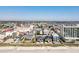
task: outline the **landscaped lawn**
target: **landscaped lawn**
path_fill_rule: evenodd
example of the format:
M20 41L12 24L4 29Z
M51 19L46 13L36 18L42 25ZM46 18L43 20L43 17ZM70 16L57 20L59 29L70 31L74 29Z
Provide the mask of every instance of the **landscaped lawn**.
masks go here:
M0 47L5 46L5 47L8 46L19 46L32 47L46 47L44 46L56 47L63 46L63 47L67 46L72 47L73 46L74 47L78 47L79 45L79 44L42 44L30 43L0 43Z

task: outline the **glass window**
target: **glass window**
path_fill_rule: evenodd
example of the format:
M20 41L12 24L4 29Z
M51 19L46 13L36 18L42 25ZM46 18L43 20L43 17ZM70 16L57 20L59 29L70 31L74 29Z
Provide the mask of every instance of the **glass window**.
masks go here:
M71 29L69 28L64 28L64 36L66 37L70 37L71 35L71 31L70 33Z
M77 37L79 37L79 28L77 28Z

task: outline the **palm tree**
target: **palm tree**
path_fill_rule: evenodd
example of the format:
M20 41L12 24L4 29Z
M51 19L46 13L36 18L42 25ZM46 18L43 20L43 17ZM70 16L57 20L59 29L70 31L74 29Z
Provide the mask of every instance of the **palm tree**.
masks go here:
M34 33L32 38L32 42L35 43L37 41L36 38L36 32L34 28Z

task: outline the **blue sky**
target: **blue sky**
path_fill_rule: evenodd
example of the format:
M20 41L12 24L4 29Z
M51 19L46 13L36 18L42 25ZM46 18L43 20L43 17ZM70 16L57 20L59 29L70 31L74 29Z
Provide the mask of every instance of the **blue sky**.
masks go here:
M77 6L0 6L0 20L42 20L40 21L44 20L48 21L46 20L53 21L78 21L79 19L79 7Z

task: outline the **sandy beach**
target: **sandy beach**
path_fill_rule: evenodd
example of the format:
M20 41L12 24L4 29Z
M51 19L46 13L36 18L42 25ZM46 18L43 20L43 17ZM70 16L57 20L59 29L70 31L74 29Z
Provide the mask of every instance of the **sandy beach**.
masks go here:
M0 53L79 53L79 47L67 47L69 46L63 47L21 47L15 46L17 47L13 47L9 46L11 47L0 47Z

